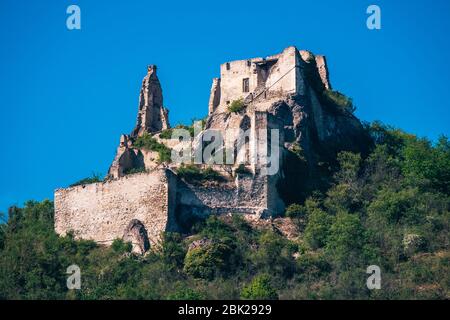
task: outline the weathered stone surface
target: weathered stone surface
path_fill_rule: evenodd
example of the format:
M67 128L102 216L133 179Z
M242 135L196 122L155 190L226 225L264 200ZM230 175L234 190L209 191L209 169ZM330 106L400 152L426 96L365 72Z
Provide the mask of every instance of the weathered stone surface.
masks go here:
M269 100L282 97L288 94L303 94L303 83L300 74L303 62L298 51L295 47L287 47L282 53L264 58L255 58L244 60L233 61L222 64L220 68L220 103L214 110L217 112L225 112L229 104L234 100L243 99L247 101L254 101ZM218 95L215 91L213 95Z
M157 132L169 128L168 111L163 105L163 98L161 86L158 78L156 72L157 69L155 65L150 65L148 68L148 73L144 78L142 84L139 101L139 108L136 126L131 135L133 137L140 136L146 132L151 133Z
M109 244L117 238L122 238L130 223L135 219L139 220L147 231L150 243L157 243L162 231L179 231L175 219L175 193L176 188L175 175L168 169L159 169L151 172L129 175L117 180L74 187L66 189L59 189L55 191L55 229L58 234L65 235L68 231L73 231L76 238L91 239L104 244Z
M125 175L126 171L135 168L141 168L145 167L144 154L139 150L132 148L132 143L131 138L127 135L122 135L120 139L120 143L118 148L116 152L116 155L108 171L108 178L116 179L121 177Z
M124 242L132 242L132 252L140 254L144 254L150 247L150 243L148 237L147 231L143 223L136 219L132 219L125 230L123 237Z
M156 74L156 66L150 66L141 89L137 124L131 135L122 135L116 155L109 171L109 179L105 182L55 191L55 230L62 235L73 229L77 237L109 244L116 238L128 239L134 243L133 251L141 253L147 250L145 232L151 244L158 242L161 232L168 231L187 232L193 223L210 215L242 214L254 221L282 214L286 205L294 202L301 203L309 193L326 185L326 173L339 152L345 150L363 153L367 152L371 142L358 119L352 114L333 105L323 98L323 91L331 89L325 57L288 47L279 54L268 57L229 62L221 65L221 78L214 79L211 91L206 129L213 129L231 138L232 146L236 147L239 130L248 132L243 155L235 153L235 162L230 165L213 165L214 169L225 176L225 182L194 185L181 180L170 170L161 168L168 165L157 163L158 152L140 149L133 145L138 137L147 132L170 148L176 148L177 141L160 139L157 132L169 127L167 110L163 106L162 90ZM279 144L280 150L278 172L268 176L261 174L265 166L251 161L261 156L255 152L261 134L260 129L279 129L279 141L271 140L267 145ZM239 112L227 112L228 103L241 98L245 100L245 107ZM297 233L284 219L276 228L290 237ZM151 172L141 174L125 175L129 169L144 168ZM244 164L250 174L232 174L240 163ZM192 144L196 148L205 146L200 140L204 132L197 136ZM176 173L177 164L170 164Z
M322 82L327 90L332 90L331 85L330 83L328 69L325 56L319 55L315 57L316 64L317 66L318 72L322 81Z
M219 104L220 102L220 78L214 78L213 81L211 89L210 96L208 112L209 115L213 113Z

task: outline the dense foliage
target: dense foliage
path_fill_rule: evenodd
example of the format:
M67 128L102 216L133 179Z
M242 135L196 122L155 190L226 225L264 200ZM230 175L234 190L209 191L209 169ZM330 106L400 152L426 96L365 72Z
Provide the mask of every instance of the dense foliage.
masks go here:
M216 171L213 168L209 167L203 169L193 164L189 164L187 165L182 165L177 169L177 173L179 177L190 183L200 184L206 181L215 181L219 182L225 179Z
M342 151L337 157L339 168L335 173L333 186L324 193L314 192L304 203L294 204L287 208L285 220L294 222L300 231L300 237L289 240L269 227L253 228L239 215L218 218L213 216L194 226L190 237L184 238L174 233L166 233L160 246L154 248L144 257L132 254L130 245L117 239L111 247L106 248L89 241L77 241L70 235L58 237L53 230L53 204L49 201L27 202L23 208L10 208L8 223L0 225L0 299L224 299L231 298L254 299L410 299L448 299L450 280L449 222L450 162L450 144L444 136L435 144L377 123L366 127L377 144L371 154L363 159L360 155ZM74 264L81 268L81 290L66 289L67 267ZM366 268L375 264L381 268L381 290L368 290ZM203 245L192 246L197 241Z
M329 104L333 105L337 107L342 111L352 113L354 113L356 109L351 98L348 97L341 93L342 92L331 90L325 90L322 92L322 96L320 99L327 104Z
M171 162L171 150L165 145L159 142L149 134L145 132L142 136L138 137L134 143L134 147L141 149L145 149L150 151L154 151L158 153L158 162L162 163L163 162Z

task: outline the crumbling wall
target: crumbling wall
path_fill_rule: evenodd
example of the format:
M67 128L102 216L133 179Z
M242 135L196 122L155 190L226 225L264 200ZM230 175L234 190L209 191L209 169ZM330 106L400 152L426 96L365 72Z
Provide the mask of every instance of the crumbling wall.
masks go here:
M292 93L290 94L296 93L297 86L296 81L296 68L298 65L298 50L294 47L288 47L280 54L273 57L277 59L277 62L270 72L265 85L268 89L268 93ZM271 57L266 57L267 60L271 59Z
M282 53L262 58L257 58L228 62L221 65L220 70L220 105L214 109L218 112L225 112L227 107L231 102L240 98L250 101L254 98L265 99L275 97L281 97L284 95L298 93L303 94L303 88L299 68L302 61L298 50L294 47L287 47ZM244 88L243 83L244 79L248 79L248 91L244 92ZM210 100L212 99L212 91Z
M220 86L221 80L220 78L214 78L213 81L210 93L210 98L208 108L208 115L212 114L218 106L220 102L221 88Z
M216 185L197 185L186 183L183 181L179 182L177 193L177 207L176 214L179 224L187 230L197 221L204 219L211 215L236 214L244 214L248 218L255 219L264 218L282 213L273 211L268 208L268 203L270 196L270 190L267 176L263 177L259 175L245 174L238 174L234 181L230 183L220 183Z
M55 195L55 231L62 236L72 230L77 238L89 239L104 244L110 244L114 239L123 237L131 221L135 219L141 222L145 228L151 245L159 241L160 234L164 231L177 231L178 227L174 218L175 196L171 192L176 190L176 177L169 169L158 169L151 172L129 175L116 180L56 190Z

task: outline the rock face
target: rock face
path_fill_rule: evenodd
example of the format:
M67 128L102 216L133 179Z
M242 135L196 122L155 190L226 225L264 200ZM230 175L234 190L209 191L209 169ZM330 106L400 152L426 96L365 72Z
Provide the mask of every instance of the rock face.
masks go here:
M150 247L150 243L148 238L147 231L145 227L142 222L136 219L132 219L126 229L122 238L126 242L131 242L132 244L133 252L140 254L144 254Z
M145 132L150 133L157 132L169 128L168 114L168 110L163 107L163 98L161 86L156 73L157 69L155 65L150 65L148 68L148 73L144 78L142 84L139 101L139 108L136 126L131 135L133 137L142 136Z
M222 79L214 79L210 101L214 101L217 96L221 97L219 105L212 104L205 129L220 130L225 134L236 128L246 129L259 127L280 130L281 166L279 174L271 179L276 186L271 193L282 199L285 204L302 201L312 190L323 188L327 185L327 169L334 164L337 153L344 150L366 154L373 143L358 119L351 113L350 102L340 104L327 96L332 95L337 96L341 94L332 91L325 56L314 56L310 51L299 51L294 47L289 47L279 54L263 58L257 58L226 63L221 66ZM237 113L227 112L228 101L244 99L246 108ZM248 82L249 87L243 86Z
M131 135L122 135L118 149L105 182L55 191L55 229L61 235L73 230L76 237L89 239L108 244L117 237L132 242L134 252L142 253L159 240L161 233L167 231L188 232L193 223L210 215L244 214L246 218L255 220L279 216L290 203L300 203L315 190L327 188L337 154L344 150L366 154L372 143L360 122L352 113L351 101L341 94L332 90L325 58L290 46L278 54L267 57L228 62L220 66L221 77L213 80L209 102L209 111L204 130L187 144L201 151L211 146L202 139L212 131L230 139L217 145L216 154L227 153L231 148L232 162L196 165L203 170L211 166L221 177L220 182L196 184L178 176L179 163L160 163L155 160L163 144L167 148L175 148L180 142L176 139L161 139L159 131L169 128L168 111L164 108L161 86L156 74L156 66L149 66L141 87L137 124ZM153 144L159 144L157 149L149 150L137 146L136 139L145 134L151 135ZM260 147L271 155L270 161L263 162ZM234 110L229 108L237 101L240 106ZM145 169L144 173L128 174Z
M136 168L144 168L144 157L142 152L136 149L132 149L132 138L127 135L122 135L120 139L120 143L118 149L117 147L116 155L109 169L108 173L108 177L115 179L119 178L125 175L127 171Z

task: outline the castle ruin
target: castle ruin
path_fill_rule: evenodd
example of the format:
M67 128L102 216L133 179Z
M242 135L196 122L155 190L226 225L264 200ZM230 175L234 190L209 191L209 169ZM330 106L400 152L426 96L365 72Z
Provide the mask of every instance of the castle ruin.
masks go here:
M251 219L269 218L283 213L286 205L300 200L304 187L313 188L322 169L319 164L332 158L341 150L364 152L368 144L359 120L349 112L340 109L331 101L324 98L331 88L325 57L289 46L282 53L264 58L257 58L228 62L220 65L220 78L213 79L210 96L208 114L202 133L208 130L215 130L225 133L237 129L250 131L248 144L254 144L258 136L259 129L277 129L280 133L276 140L268 142L280 146L279 162L280 168L275 175L263 175L261 166L244 158L229 164L197 165L201 168L212 167L224 178L219 182L199 184L187 181L177 174L181 164L159 161L158 152L139 147L135 144L139 137L147 136L173 150L180 141L160 137L161 133L169 128L168 111L164 106L161 86L157 76L156 66L150 65L141 87L136 127L131 133L122 135L115 157L103 182L55 190L55 231L62 236L72 231L76 238L90 239L108 245L117 237L133 243L133 251L143 253L158 242L163 232L187 232L193 223L210 215L233 214L242 214ZM228 107L235 101L241 101L242 109L232 113ZM245 173L240 172L237 168L245 168Z

